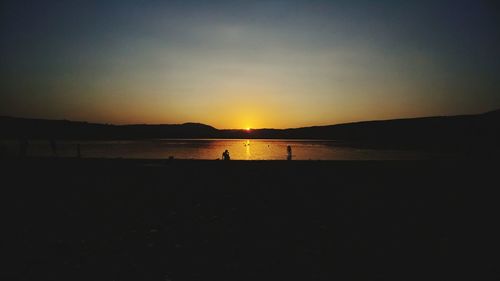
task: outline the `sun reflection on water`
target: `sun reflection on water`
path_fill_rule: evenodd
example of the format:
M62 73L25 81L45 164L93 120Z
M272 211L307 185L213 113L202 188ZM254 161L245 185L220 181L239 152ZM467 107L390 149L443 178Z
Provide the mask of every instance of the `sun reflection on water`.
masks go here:
M153 159L168 159L172 157L176 159L205 159L210 160L221 159L221 155L227 148L232 160L287 160L287 146L290 145L293 151L293 160L376 160L399 159L421 159L427 155L416 151L396 151L363 149L338 146L334 141L306 140L230 139L156 139L152 140L128 141L62 141L58 142L59 157L77 157L77 145L81 146L82 157L97 158L130 158ZM48 141L31 141L30 146L29 156L44 157L50 157L52 153ZM18 144L14 141L0 141L0 144L9 155L18 155Z
M250 146L250 142L251 141L247 140L246 141L244 144L244 145L246 149L245 152L246 152L245 156L246 154L246 160L248 160L252 159L251 155Z

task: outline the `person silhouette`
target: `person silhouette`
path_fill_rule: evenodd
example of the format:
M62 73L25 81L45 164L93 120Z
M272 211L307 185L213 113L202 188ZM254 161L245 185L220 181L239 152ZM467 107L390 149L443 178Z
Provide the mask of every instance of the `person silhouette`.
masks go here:
M292 160L292 150L290 145L288 145L287 148L287 160Z
M227 148L223 153L222 155L222 159L225 160L230 160L229 150L228 152Z
M50 139L50 144L52 152L52 156L55 157L59 156L58 155L57 150L57 145L55 140L54 139Z
M20 151L19 149L19 154L21 158L25 158L27 156L27 152L29 144L28 140L26 139L22 139L19 141L19 145Z
M81 150L80 143L78 143L76 147L77 151L77 158L81 158Z

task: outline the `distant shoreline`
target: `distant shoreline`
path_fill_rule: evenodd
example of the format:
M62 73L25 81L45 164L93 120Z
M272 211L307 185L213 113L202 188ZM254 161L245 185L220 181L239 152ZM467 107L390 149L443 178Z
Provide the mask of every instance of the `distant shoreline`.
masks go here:
M0 117L0 139L24 141L31 140L77 140L81 141L104 140L184 139L210 140L221 139L257 139L298 141L302 140L317 141L334 141L336 145L359 148L435 151L447 151L465 153L474 153L478 150L500 152L500 109L482 114L441 117L432 117L359 122L326 126L318 126L288 129L220 130L208 125L197 123L189 123L178 125L116 125L98 124L60 120L49 120Z

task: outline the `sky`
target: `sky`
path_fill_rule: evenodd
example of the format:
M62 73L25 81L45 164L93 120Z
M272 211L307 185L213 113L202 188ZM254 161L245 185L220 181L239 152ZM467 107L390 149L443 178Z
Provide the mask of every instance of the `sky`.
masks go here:
M161 124L199 122L219 128L284 128L331 124L367 120L478 113L500 108L500 5L495 1L480 0L462 1L243 1L91 1L43 1L3 0L0 4L0 115L122 124L139 123Z

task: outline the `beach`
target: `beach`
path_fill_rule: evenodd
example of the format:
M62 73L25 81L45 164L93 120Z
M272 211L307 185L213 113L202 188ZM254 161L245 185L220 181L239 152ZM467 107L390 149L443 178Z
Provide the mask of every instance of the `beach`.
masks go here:
M458 159L414 161L274 161L150 160L52 158L1 159L3 194L7 253L12 264L6 271L17 280L334 280L492 280L498 277L498 194L498 161L482 159Z

